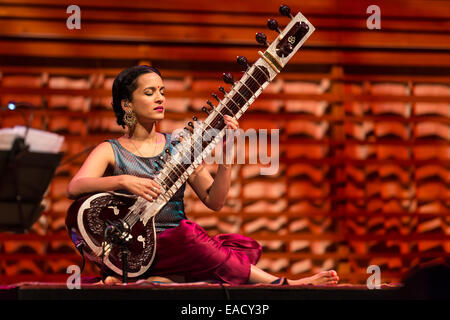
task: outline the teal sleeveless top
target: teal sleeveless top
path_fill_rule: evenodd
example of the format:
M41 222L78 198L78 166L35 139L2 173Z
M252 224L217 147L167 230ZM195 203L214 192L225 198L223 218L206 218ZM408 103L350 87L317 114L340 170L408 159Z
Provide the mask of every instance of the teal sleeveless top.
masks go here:
M110 143L113 149L115 158L115 164L113 170L112 175L131 175L139 177L150 178L154 178L162 168L156 160L161 154L166 162L168 155L165 151L168 147L172 154L173 147L170 134L162 133L165 135L166 141L163 152L153 157L144 157L138 156L125 149L116 139L105 140ZM155 224L156 232L161 232L167 229L178 226L183 219L187 219L184 210L184 204L183 200L186 184L185 182L167 203L157 214L155 217ZM130 193L128 190L117 190L117 192ZM177 143L178 141L174 139L173 143Z

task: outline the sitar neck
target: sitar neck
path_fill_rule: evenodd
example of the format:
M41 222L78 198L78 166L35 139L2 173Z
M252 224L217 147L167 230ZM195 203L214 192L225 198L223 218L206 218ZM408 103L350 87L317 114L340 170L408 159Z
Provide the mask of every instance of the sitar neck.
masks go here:
M264 42L269 47L263 52L259 52L260 57L252 66L248 67L240 79L232 84L230 91L226 92L222 100L212 109L204 122L196 121L196 125L189 123L191 129L186 129L183 134L183 139L173 146L173 150L169 155L162 169L155 178L163 190L157 201L162 204L168 202L171 198L187 180L194 170L198 167L225 135L226 126L224 120L225 115L239 119L267 86L279 73L312 33L315 29L300 12L294 18L289 14L291 20L285 28L269 46L264 38Z
M226 127L223 116L227 115L239 119L260 94L273 78L264 59L260 58L256 63L245 72L239 81L235 82L231 89L211 112L203 122L198 122L197 126L191 131L185 130L182 140L174 147L169 159L164 167L158 175L157 179L165 191L165 197L168 201L186 181L192 173L212 151L221 140L225 134Z

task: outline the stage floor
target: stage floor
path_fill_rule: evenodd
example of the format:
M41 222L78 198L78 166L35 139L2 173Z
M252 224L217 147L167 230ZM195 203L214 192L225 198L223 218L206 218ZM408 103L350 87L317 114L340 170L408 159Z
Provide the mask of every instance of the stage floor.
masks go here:
M118 285L92 284L82 284L80 289L69 289L65 283L57 283L27 282L4 286L0 286L0 300L132 300L200 300L219 300L223 301L234 300L345 300L389 300L405 298L405 291L403 285L382 285L380 289L369 289L363 285L349 285L343 284L331 286L290 286L268 285L242 285L236 286L204 283L182 284L171 284L153 283Z

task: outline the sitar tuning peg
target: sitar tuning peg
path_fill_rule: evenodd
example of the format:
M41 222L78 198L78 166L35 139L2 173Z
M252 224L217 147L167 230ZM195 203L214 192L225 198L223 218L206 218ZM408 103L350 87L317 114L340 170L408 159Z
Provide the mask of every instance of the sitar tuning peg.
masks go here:
M219 91L225 95L226 95L227 92L225 90L221 85L219 88Z
M220 100L218 96L216 96L218 95L214 93L210 94L219 102L220 102Z
M258 32L255 37L257 42L266 46L270 46L269 45L267 42L267 38L265 34L264 33Z
M225 83L233 85L234 83L235 82L233 77L231 73L224 73L223 75L223 79Z
M216 107L210 102L212 101L207 100L206 102L210 107L214 109Z
M241 66L242 66L244 70L249 70L247 69L251 66L249 66L247 58L243 56L238 56L237 59L237 63Z
M309 26L303 21L302 20L300 27L302 31L303 34L306 34L309 30Z
M279 9L280 14L282 15L290 18L293 19L293 17L290 11L290 8L289 7L285 5L281 5Z
M209 115L210 114L210 110L204 106L203 106L201 110L207 114Z
M275 31L279 33L281 33L280 29L279 28L278 23L277 21L273 19L269 19L267 23L268 28L271 30Z

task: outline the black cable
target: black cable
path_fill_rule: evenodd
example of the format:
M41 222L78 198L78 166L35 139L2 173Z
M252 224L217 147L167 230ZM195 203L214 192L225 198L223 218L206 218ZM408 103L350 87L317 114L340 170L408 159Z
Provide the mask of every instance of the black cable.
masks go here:
M80 274L83 272L85 265L85 258L83 250L83 242L80 242L76 247L80 253L82 257L82 263Z
M229 291L221 282L220 285L224 291L225 293L226 300L229 301L231 300Z
M101 270L103 283L108 275L108 274L106 271L104 260L105 254L105 249L107 237L110 230L110 226L106 226L104 230L104 235L102 244L101 263Z

